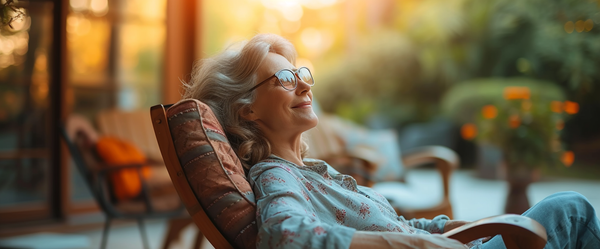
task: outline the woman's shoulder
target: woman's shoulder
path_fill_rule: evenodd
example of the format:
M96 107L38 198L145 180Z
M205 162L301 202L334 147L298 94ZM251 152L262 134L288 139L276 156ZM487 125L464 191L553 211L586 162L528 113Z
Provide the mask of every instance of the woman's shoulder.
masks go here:
M249 173L248 172L249 177L253 179L259 176L268 171L277 171L282 170L281 172L285 171L290 172L294 170L293 166L289 164L284 160L271 156L263 160L262 160L251 167Z

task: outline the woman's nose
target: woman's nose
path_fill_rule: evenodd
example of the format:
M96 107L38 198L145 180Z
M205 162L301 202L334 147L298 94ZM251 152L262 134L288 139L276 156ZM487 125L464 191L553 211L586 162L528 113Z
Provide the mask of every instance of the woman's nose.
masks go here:
M301 94L310 90L311 89L311 85L301 79L299 78L301 77L297 77L297 83L298 85L296 89L297 94Z

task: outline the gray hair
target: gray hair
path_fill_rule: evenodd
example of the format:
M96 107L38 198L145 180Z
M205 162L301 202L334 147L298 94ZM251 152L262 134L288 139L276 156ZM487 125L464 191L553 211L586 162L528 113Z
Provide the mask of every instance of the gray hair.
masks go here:
M223 127L231 146L241 160L246 169L271 155L271 146L269 142L259 129L255 122L246 120L239 115L243 112L248 111L256 96L255 92L248 92L257 82L257 70L269 52L281 55L294 65L297 55L295 48L289 41L280 36L272 34L259 34L244 44L241 50L227 49L218 55L201 60L194 64L191 75L191 79L188 83L184 83L185 92L182 98L194 98L206 103L212 110ZM307 145L303 144L302 156L306 155Z

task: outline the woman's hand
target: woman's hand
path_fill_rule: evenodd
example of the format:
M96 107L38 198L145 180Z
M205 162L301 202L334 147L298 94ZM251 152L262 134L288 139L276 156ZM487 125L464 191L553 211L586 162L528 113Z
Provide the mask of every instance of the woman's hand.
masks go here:
M389 232L376 232L356 231L351 242L350 248L369 248L378 249L382 248L399 249L439 249L464 249L468 247L456 240L437 234L412 234Z

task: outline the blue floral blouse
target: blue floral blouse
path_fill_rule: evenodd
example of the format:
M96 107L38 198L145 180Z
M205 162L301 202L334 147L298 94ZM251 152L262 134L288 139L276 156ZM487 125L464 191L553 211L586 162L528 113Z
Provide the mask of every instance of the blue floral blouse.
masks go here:
M442 233L445 223L450 218L444 215L439 215L432 220L424 219L416 219L406 220L403 216L398 216L387 200L381 195L369 188L357 185L355 179L350 176L341 174L323 161L314 159L304 159L305 166L299 166L276 156L272 156L254 165L249 172L249 181L254 190L257 204L257 220L259 229L257 244L258 248L349 248L355 230L368 231L384 231L408 233L415 234Z

